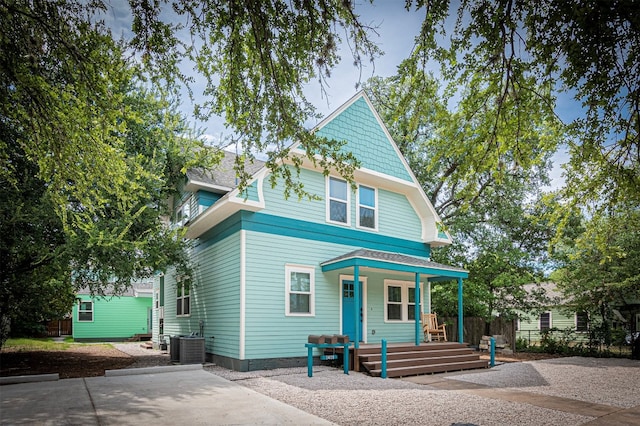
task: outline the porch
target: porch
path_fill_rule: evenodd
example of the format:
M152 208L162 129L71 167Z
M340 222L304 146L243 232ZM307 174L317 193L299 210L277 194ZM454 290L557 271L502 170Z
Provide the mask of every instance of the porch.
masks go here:
M341 320L340 334L349 336L356 350L368 341L380 341L378 336L389 336L389 340L400 342L410 340L409 333L413 334L413 346L420 346L424 339L424 333L421 319L422 313L431 313L430 292L430 283L440 281L457 281L458 305L458 342L464 345L463 314L463 279L468 277L468 272L464 269L433 262L427 258L419 258L402 254L364 249L360 249L321 263L322 273L333 273L340 286ZM364 296L369 293L371 299L377 301L378 306L369 306ZM371 276L376 276L376 290L367 290L368 282L370 288L373 280ZM427 293L423 311L422 293ZM369 329L372 322L376 323L377 327ZM377 329L378 334L371 340Z
M476 369L489 368L489 361L480 359L480 353L471 349L467 343L447 342L433 342L416 344L410 342L406 343L387 343L387 377L399 377ZM382 368L382 344L365 344L361 343L358 348L349 350L349 364L356 371L366 372L372 376L380 376ZM334 352L342 354L342 348L337 348Z

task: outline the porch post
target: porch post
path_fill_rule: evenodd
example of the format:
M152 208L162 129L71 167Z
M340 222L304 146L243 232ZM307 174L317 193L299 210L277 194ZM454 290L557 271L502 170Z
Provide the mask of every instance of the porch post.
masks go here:
M418 346L420 345L420 335L421 317L420 312L421 314L420 297L420 273L416 271L415 278L415 307L414 305L415 311L415 345Z
M459 343L464 343L463 328L464 315L463 314L463 282L462 278L458 278L458 332L459 340L458 338Z
M360 330L360 322L361 324L360 311L361 307L360 305L360 301L359 270L359 266L355 264L354 269L354 285L355 307L355 337L354 348L359 350ZM358 352L353 352L356 354Z

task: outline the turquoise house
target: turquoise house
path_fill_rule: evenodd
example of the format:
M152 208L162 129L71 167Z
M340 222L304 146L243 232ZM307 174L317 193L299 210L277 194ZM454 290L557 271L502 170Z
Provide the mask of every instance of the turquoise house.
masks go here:
M207 359L229 368L243 371L305 364L307 351L305 345L309 335L346 334L355 345L387 342L421 342L423 338L419 312L430 312L430 282L449 281L458 286L460 319L462 315L462 284L468 273L460 268L431 262L431 249L451 243L451 238L365 93L361 91L313 129L321 136L346 141L343 149L352 151L362 164L354 175L356 190L337 174L324 175L294 145L290 154L303 160L300 179L307 191L318 197L311 201L284 197L282 185L270 186L268 169L260 163L248 166L254 179L245 194L236 189L232 154L228 154L220 168L213 172L189 171L181 200L176 200L175 220L188 228L186 237L195 241L192 257L196 272L189 286L170 269L155 281L153 342L167 341L168 336L196 334L204 338ZM458 335L461 343L464 336L460 328Z
M146 338L151 335L152 321L153 282L135 282L127 292L118 296L107 294L103 296L92 295L87 291L80 291L77 295L72 311L72 336L75 341L123 341L138 336L138 338Z

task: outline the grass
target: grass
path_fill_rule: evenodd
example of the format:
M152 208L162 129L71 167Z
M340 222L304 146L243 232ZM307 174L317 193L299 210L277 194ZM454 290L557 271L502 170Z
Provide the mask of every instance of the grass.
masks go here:
M67 342L59 343L50 338L9 338L2 347L6 348L10 348L21 351L28 351L41 350L45 351L54 350L67 350L71 345Z
M69 349L73 346L82 345L87 345L83 343L75 343L72 337L66 337L63 342L57 342L50 338L8 338L3 347L3 349L7 349L11 348L11 350L24 352L29 351L64 351ZM110 344L101 344L105 346L112 347Z

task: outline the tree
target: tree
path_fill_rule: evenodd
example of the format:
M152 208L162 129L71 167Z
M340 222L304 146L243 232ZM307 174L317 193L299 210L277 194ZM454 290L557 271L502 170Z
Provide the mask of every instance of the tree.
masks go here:
M11 149L8 162L15 169L9 177L2 177L3 221L0 237L3 264L7 265L0 275L3 295L0 314L5 325L9 320L14 333L69 312L77 289L87 289L94 294L114 293L119 294L129 288L132 280L148 277L170 265L176 265L180 274L188 274L190 267L187 256L188 242L181 238L182 228L169 228L161 218L171 216L172 207L166 201L177 193L178 186L184 181L184 166L201 155L184 150L194 143L182 136L188 132L184 120L172 105L154 93L140 88L130 82L116 89L126 94L122 99L121 109L136 112L120 116L123 142L120 155L126 166L117 180L97 183L83 199L75 197L73 191L55 191L49 183L38 177L40 168L22 149L16 141L23 136L7 121L0 129L2 137ZM63 214L55 214L60 199L67 205Z
M554 277L558 282L558 286L577 311L590 312L594 317L599 317L603 332L603 337L607 345L611 343L611 328L613 317L612 310L615 308L628 315L627 322L631 324L635 311L632 306L640 297L640 273L637 268L640 263L640 235L638 231L640 212L637 207L622 204L608 215L601 215L583 219L582 230L572 246L563 246L558 249L558 255L562 260L562 266L554 273Z
M498 113L492 105L478 103L478 80L462 87L458 98L454 101L441 92L442 83L429 74L416 69L414 61L405 61L399 69L398 75L387 79L372 78L363 86L369 91L372 100L445 225L450 225L456 217L484 201L485 194L510 181L525 183L533 188L546 183L549 159L563 139L563 130L546 105L530 98L524 110L522 99L515 99L510 107L513 114L500 119L497 125L493 126Z
M418 73L433 58L439 63L452 91L469 81L478 81L477 105L491 105L495 112L492 123L485 129L490 135L517 109L519 114L528 114L527 99L546 104L553 110L555 103L554 94L571 95L583 107L576 118L570 120L572 135L569 144L571 159L567 167L567 185L563 195L575 205L597 204L602 209L624 200L640 205L640 143L638 139L640 127L640 21L637 1L596 2L579 0L546 2L502 1L463 1L456 7L448 0L407 0L406 7L426 8L426 17L412 57Z
M52 213L53 204L42 181L36 177L38 166L28 159L19 147L12 145L12 149L9 153L9 159L16 169L15 182L10 182L0 175L0 257L2 268L0 274L0 346L1 348L10 330L16 334L38 332L43 320L61 317L68 312L75 296L71 280L68 254L64 249L65 234L60 218ZM12 137L7 134L8 129L0 127L3 139Z
M10 261L23 262L26 269L2 277L3 290L17 297L31 275L42 272L41 261L56 257L56 269L46 269L51 283L58 282L65 295L79 287L88 287L93 293L122 292L133 278L146 277L169 264L177 265L179 274L189 268L181 230L167 228L159 219L170 214L166 204L190 166L212 167L220 157L216 150L203 148L168 99L178 93L178 84L189 82L177 67L182 56L192 59L207 82L205 93L211 97L197 112L200 118L212 113L223 115L248 154L238 158L237 170L243 187L249 177L241 167L254 150L274 145L268 157L274 183L282 175L288 190L304 196L303 187L295 183L290 167L280 167L282 158L289 157L289 142L299 140L305 153L327 169L330 165L348 177L357 163L350 153L341 151L342 142L319 139L302 128L313 109L302 96L302 85L316 76L321 82L336 62L341 30L352 43L356 60L378 53L348 2L255 2L225 1L200 3L186 2L128 2L133 13L132 36L116 41L100 18L109 6L108 2L0 0L0 95L0 175L10 197L24 182L18 157L29 163L37 196L55 215L50 224L32 211L25 217L11 217L12 223L27 222L38 229L55 228L45 252L43 260L7 234L5 254ZM195 42L186 45L176 36L184 27L173 23L174 17L183 18ZM291 155L295 171L302 160ZM175 15L164 13L171 4Z
M293 165L297 174L302 160L290 152L291 142L299 142L299 147L311 161L326 170L334 168L349 180L358 162L352 154L341 149L343 142L319 138L303 126L310 118L315 117L314 107L306 100L303 88L315 78L323 91L325 80L339 60L338 49L343 42L350 46L355 66L361 67L364 60L372 60L382 52L370 41L369 35L374 29L361 24L353 2L302 0L298 1L278 0L259 1L221 0L195 2L166 1L130 1L133 17L133 35L127 46L142 55L143 61L157 78L172 83L176 78L188 84L188 78L183 77L178 68L181 58L189 59L205 84L203 92L207 99L194 110L196 117L205 120L213 115L222 117L233 134L230 140L242 146L246 157L252 159L255 151L268 153L267 165L271 170L270 183L275 185L279 177L283 178L287 197L292 192L301 197L309 195L299 183L290 167L281 167L281 160L288 159ZM244 187L250 177L244 171L244 158L238 157L236 165L240 188ZM176 36L182 30L192 37L186 42ZM167 14L170 5L173 12Z
M93 294L120 293L127 289L133 279L147 277L173 263L181 273L189 269L187 254L188 243L181 238L182 229L167 227L161 218L170 216L172 208L167 202L182 183L187 167L214 165L222 155L218 150L204 148L170 98L160 90L146 88L144 75L136 64L127 60L122 49L99 24L90 24L83 15L83 6L70 3L44 3L2 2L3 15L11 24L2 26L0 73L3 100L0 104L0 169L6 205L11 207L15 199L17 209L4 210L7 227L2 234L3 260L12 267L2 273L3 299L12 303L2 306L3 325L10 319L14 328L70 311L72 296L79 288L88 288Z
M540 298L525 291L523 285L534 281L541 276L541 267L547 262L546 249L553 228L542 218L547 206L540 202L539 186L548 182L549 159L562 136L561 130L544 105L538 105L537 113L526 116L515 114L512 121L503 122L491 133L484 130L497 114L493 108L484 108L469 115L469 105L474 104L477 94L473 87L463 89L456 109L450 109L440 90L440 84L431 76L401 67L397 76L388 79L372 78L365 85L371 95L372 100L447 228L456 235L456 245L433 252L436 261L464 266L470 271L464 287L465 314L484 317L488 325L494 315L513 316L516 310L530 310L542 303ZM441 315L455 315L457 311L457 294L453 286L433 284L433 305ZM414 66L409 60L404 66Z
M531 191L512 183L498 186L483 197L487 205L473 207L469 211L457 216L450 227L456 236L456 244L436 251L433 256L436 261L461 265L469 271L469 277L464 284L464 296L465 315L482 317L485 321L485 333L489 334L489 324L496 315L506 318L514 318L521 312L532 312L545 305L548 300L541 292L526 290L525 285L541 281L549 264L547 246L556 230L545 219L548 207L536 198L527 201L526 197L531 197ZM457 313L455 287L436 283L433 287L433 306L440 314L453 315Z

